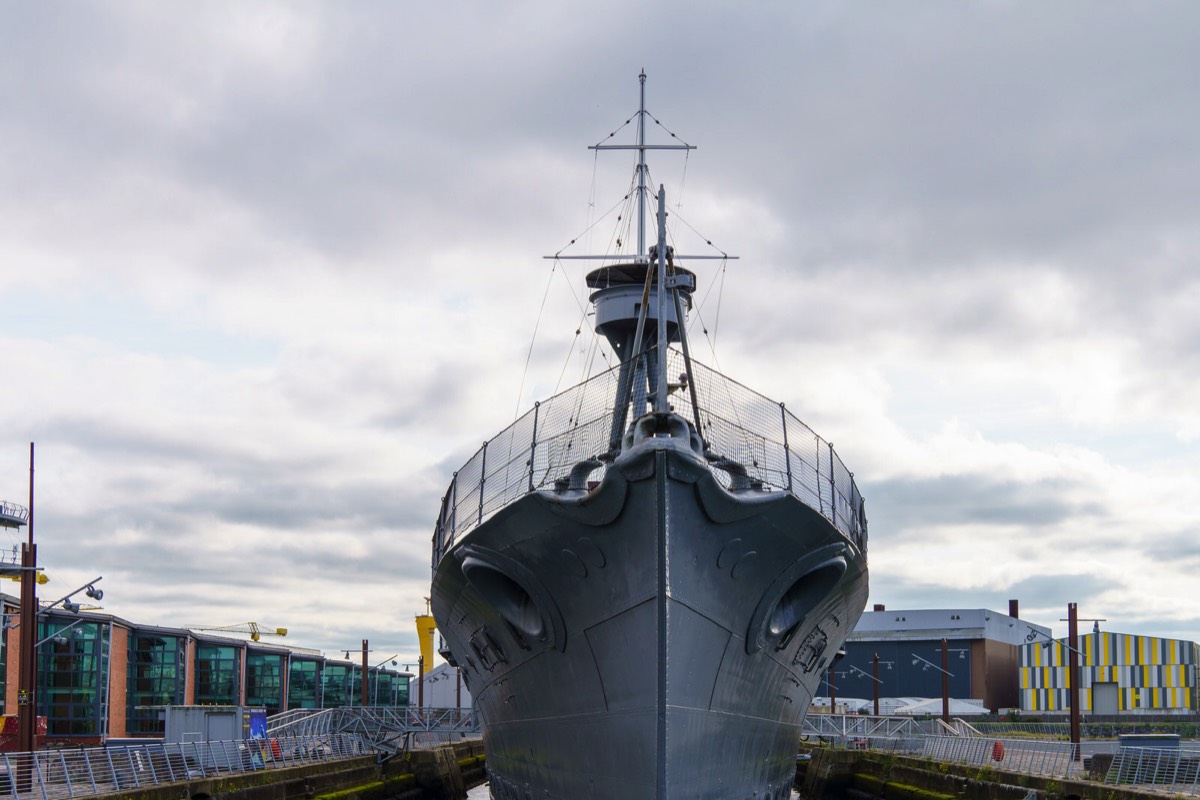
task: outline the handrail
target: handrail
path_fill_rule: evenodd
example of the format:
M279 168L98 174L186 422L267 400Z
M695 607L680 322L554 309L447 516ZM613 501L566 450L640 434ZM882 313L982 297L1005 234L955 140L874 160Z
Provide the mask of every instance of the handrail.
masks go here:
M29 510L23 506L5 501L0 501L0 523L3 523L4 527L16 527L16 525L23 525L28 523Z
M173 743L150 741L144 744L119 743L108 746L65 750L41 750L30 753L0 753L0 796L11 796L12 800L57 800L123 793L136 789L196 779L370 756L375 752L359 737L348 734L333 734L328 736L274 737L259 739Z
M590 474L592 482L600 479L614 455L607 450L618 387L618 368L612 368L543 401L487 442L456 472L444 496L434 533L432 562L434 569L457 539L502 508L530 492L567 484L575 466L593 459L601 463ZM739 478L763 489L788 492L825 517L864 552L868 543L864 502L852 475L831 446L780 404L699 363L693 362L693 383L700 406L701 435L714 460L741 465L746 474ZM690 393L680 392L671 396L677 414L693 419ZM713 467L713 474L729 488L735 478L729 472ZM670 350L671 373L682 370L682 354Z

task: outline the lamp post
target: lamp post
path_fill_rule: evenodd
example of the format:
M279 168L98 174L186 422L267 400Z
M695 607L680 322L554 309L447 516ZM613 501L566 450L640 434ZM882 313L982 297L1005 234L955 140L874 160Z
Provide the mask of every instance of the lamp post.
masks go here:
M948 643L946 638L941 639L942 685L942 717L944 722L948 724L950 720L949 701L949 678L950 674L948 671Z
M1072 760L1079 761L1081 757L1081 715L1079 650L1074 646L1078 644L1078 626L1077 603L1071 602L1068 606L1068 641L1063 643L1068 652L1068 672L1069 734L1072 747ZM1026 641L1032 642L1040 635L1047 639L1044 646L1057 641L1030 626L1030 632L1026 637ZM1099 621L1107 621L1103 618L1087 618L1095 623L1094 632L1099 633Z
M399 654L394 654L373 665L370 669L376 672L375 691L372 705L379 706L379 685L382 672L381 669L389 660L394 667L398 664L395 660Z
M879 654L875 652L873 658L873 676L874 682L873 709L874 716L878 717L880 715L879 698L879 691L880 681L878 677L879 667Z
M923 664L922 670L926 670L932 667L942 673L942 703L943 709L942 718L944 722L949 723L949 678L955 676L944 667L948 666L948 648L946 639L942 639L942 668L935 664L913 653L913 665Z
M368 639L363 639L361 643L361 658L362 668L361 691L361 704L364 709L369 705L368 677L369 673L368 668Z
M850 665L848 669L848 673L853 673L857 676L860 675L872 680L875 682L873 693L874 697L874 715L879 716L878 712L879 708L879 685L881 682L878 678L878 654L874 654L874 675L868 673L854 665Z
M36 653L37 629L36 569L37 565L36 546L34 542L34 481L35 447L31 441L30 446L29 473L28 538L26 544L22 546L22 564L20 610L20 656L18 668L17 751L32 753L36 748ZM33 775L21 773L19 783L23 786Z

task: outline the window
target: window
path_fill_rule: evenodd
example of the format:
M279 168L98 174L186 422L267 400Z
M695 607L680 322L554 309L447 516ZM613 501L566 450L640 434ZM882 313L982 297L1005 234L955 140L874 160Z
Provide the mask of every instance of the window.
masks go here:
M185 697L185 675L186 641L183 637L134 631L130 633L127 672L127 696L126 729L128 734L164 734L165 724L159 707L183 704Z
M321 702L321 692L322 662L313 660L301 660L293 657L290 667L288 687L288 709L313 709L322 707Z
M321 708L337 707L347 705L348 690L347 686L350 668L348 664L340 663L326 663L323 670L322 683Z
M248 651L246 659L246 684L245 703L249 706L264 706L268 714L273 714L282 710L283 704L282 700L284 659L282 654Z
M45 640L37 652L39 678L37 699L38 713L47 717L47 732L49 736L99 736L104 734L107 717L107 685L109 650L109 624L45 617L39 623L39 641Z
M196 649L195 701L196 705L240 705L239 675L240 671L240 647L198 642Z

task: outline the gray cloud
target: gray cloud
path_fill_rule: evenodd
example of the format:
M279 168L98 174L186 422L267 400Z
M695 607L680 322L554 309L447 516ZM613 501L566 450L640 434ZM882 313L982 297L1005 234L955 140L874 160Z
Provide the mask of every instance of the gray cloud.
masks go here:
M1190 443L1197 436L1196 193L1200 157L1193 84L1200 7L1173 1L1145 9L1078 4L909 5L863 12L830 2L708 8L618 5L566 9L539 2L446 9L373 2L344 6L218 3L182 10L82 2L67 15L41 4L4 8L0 39L13 67L1 73L0 292L14 306L66 295L113 310L69 329L9 315L0 363L28 389L0 399L0 497L19 496L28 439L43 445L45 554L70 575L103 571L136 611L167 617L285 617L297 644L354 645L362 634L406 644L428 580L428 537L449 475L533 400L579 377L586 344L567 351L578 317L580 267L543 263L626 190L626 161L587 152L636 109L637 70L649 72L648 106L666 128L701 148L684 160L655 156L652 177L668 184L673 215L739 256L702 311L712 329L721 304L721 366L733 376L758 368L822 416L852 426L856 460L891 477L860 473L877 547L872 594L906 606L995 606L1018 594L1031 609L1102 598L1083 581L1030 558L1006 590L993 581L965 596L943 575L909 576L888 560L903 545L929 549L967 525L1006 530L1017 553L1046 542L1133 542L1170 576L1195 562ZM1148 607L1127 618L1162 629L1194 629ZM931 457L930 433L960 419L963 434ZM551 294L524 380L525 354L548 280ZM942 478L913 472L915 460L951 455ZM1179 533L1142 542L1144 529ZM181 327L194 341L171 350ZM855 390L849 403L824 384Z
M1080 487L1066 478L1033 482L1000 479L979 475L948 475L927 479L907 477L880 482L866 482L861 489L870 500L871 517L883 520L888 528L895 531L915 530L925 526L952 525L980 525L1019 526L1033 530L1050 528L1066 520L1102 516L1105 510L1098 500L1083 502L1071 499Z

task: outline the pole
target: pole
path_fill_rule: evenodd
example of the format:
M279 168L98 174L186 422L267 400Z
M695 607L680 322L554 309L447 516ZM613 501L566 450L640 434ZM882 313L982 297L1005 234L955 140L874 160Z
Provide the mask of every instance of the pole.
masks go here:
M423 655L418 658L418 708L424 708L424 667L425 667Z
M874 695L874 700L873 711L875 717L880 715L879 681L878 677L879 671L879 655L876 651L873 658Z
M827 682L830 688L830 714L836 713L836 686L834 683L835 674L832 665L827 672L828 675Z
M1070 646L1068 650L1068 690L1070 709L1070 739L1072 747L1072 760L1080 761L1081 726L1080 721L1080 694L1079 683L1080 679L1079 660L1079 655L1077 647L1078 637L1078 627L1077 604L1072 602L1068 604L1068 634Z
M462 708L461 688L462 690L461 667L456 667L456 708Z
M368 651L368 639L363 639L361 644L362 648L361 659L362 659L361 704L365 709L369 704L369 696L368 692L369 678Z
M37 558L34 540L34 466L35 456L34 443L30 442L30 455L28 526L28 542L22 546L22 560L19 639L20 645L20 654L18 666L17 751L31 753L36 750L36 724L37 720L36 685L37 600L36 595L36 570ZM32 777L27 765L23 770L18 770L18 785L27 788Z
M942 638L941 643L942 650L941 655L942 683L942 718L945 723L950 724L949 696L948 643L947 638Z

